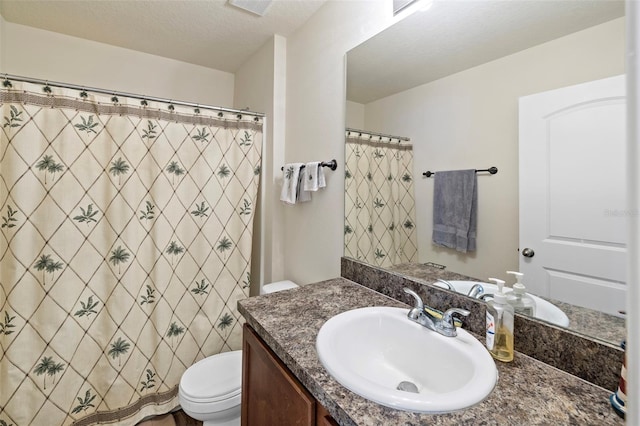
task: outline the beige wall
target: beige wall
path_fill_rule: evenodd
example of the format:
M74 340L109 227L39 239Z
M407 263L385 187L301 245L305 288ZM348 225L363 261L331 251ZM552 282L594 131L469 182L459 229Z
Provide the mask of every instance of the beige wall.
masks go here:
M288 39L287 54L286 162L326 161L335 158L340 168L334 172L325 169L327 180L327 188L313 195L312 202L285 207L285 277L301 284L306 284L338 276L340 272L340 258L343 252L344 206L344 139L345 117L345 52L393 23L391 0L370 1L330 1L321 7L301 29Z
M345 121L346 127L355 129L364 130L365 124L365 105L351 101L346 100L346 111L345 115L346 117Z
M228 107L233 106L234 74L131 50L16 24L4 21L2 31L2 60L0 72L48 80L165 98Z
M240 109L248 107L252 110L266 113L262 161L262 169L259 201L255 212L252 263L252 294L257 294L261 283L267 283L283 279L284 275L283 234L283 207L278 201L280 190L273 176L280 176L279 166L284 163L284 137L286 70L286 38L276 35L245 63L235 74L235 108Z
M518 97L624 73L624 17L444 78L434 82L365 105L366 130L410 136L414 145L414 160L417 221L419 241L420 262L432 261L446 265L449 269L482 279L495 276L504 279L506 270L518 269ZM487 168L491 166L499 167L498 175L478 175L478 227L477 252L469 255L459 254L452 250L440 248L431 243L433 180L421 177L423 171L474 168Z

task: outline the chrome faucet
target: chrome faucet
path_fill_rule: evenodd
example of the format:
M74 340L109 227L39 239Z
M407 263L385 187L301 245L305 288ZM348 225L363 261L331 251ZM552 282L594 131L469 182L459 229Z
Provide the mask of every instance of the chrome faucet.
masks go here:
M404 288L404 292L412 296L415 300L414 308L410 309L407 317L411 320L431 330L448 337L455 337L457 334L454 322L453 314L456 313L465 316L470 315L469 311L463 309L455 308L448 309L440 318L431 314L430 312L426 310L423 302L419 295L409 288ZM430 308L428 309L435 310Z

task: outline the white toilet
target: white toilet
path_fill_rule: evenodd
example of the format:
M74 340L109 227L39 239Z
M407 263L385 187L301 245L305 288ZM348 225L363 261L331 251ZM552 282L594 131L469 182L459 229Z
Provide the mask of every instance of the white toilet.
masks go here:
M204 426L240 426L241 385L242 369L242 351L238 350L219 354L202 359L187 369L182 376L179 387L179 398L182 409L188 416L204 422Z
M239 426L241 413L242 351L238 350L214 355L201 360L187 369L181 378L179 388L179 401L184 412L189 416L197 420L203 421L203 426ZM262 286L260 293L266 294L297 287L292 281L281 281Z

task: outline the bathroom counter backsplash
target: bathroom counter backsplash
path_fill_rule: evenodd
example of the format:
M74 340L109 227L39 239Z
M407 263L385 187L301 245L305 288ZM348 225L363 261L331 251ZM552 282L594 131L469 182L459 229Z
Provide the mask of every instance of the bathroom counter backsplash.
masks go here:
M602 340L618 344L626 338L625 320L611 315L544 297L542 298L557 306L566 314L570 321L569 329L586 335L595 336ZM438 278L450 280L487 281L487 277L480 279L459 274L446 269L439 269L427 264L415 263L405 263L385 268L390 271L395 272L427 284L433 284Z
M441 269L427 264L415 263L405 263L391 266L386 269L423 281L424 283L431 284L438 280L436 279L455 280L482 281L476 278L457 273L447 269Z
M340 425L420 425L424 424L443 425L477 424L496 425L520 425L577 424L620 425L625 423L613 411L608 401L611 392L517 352L513 363L497 363L499 377L497 386L485 401L465 410L444 414L420 414L391 409L369 401L344 388L325 371L316 354L315 341L320 328L330 318L344 311L369 306L386 306L409 307L402 303L342 277L294 289L238 301L238 308L247 321L300 381L329 412Z

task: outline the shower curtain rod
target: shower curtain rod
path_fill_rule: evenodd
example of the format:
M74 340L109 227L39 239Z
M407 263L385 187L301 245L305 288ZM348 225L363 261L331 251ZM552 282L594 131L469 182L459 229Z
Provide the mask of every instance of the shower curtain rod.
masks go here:
M372 136L376 136L381 138L384 137L391 139L397 139L403 141L410 141L410 138L406 137L402 137L385 134L376 132L366 131L357 129L349 128L344 129L348 132L360 133L360 137L364 132L364 134L368 134Z
M3 74L4 80L12 80L49 86L99 93L109 95L125 97L149 101L165 103L182 106L206 109L225 112L250 115L257 117L265 117L264 113L255 112L247 110L242 110L194 103L190 102L176 101L175 100L135 94L117 91L111 91L103 89L85 86L57 82L8 74Z

